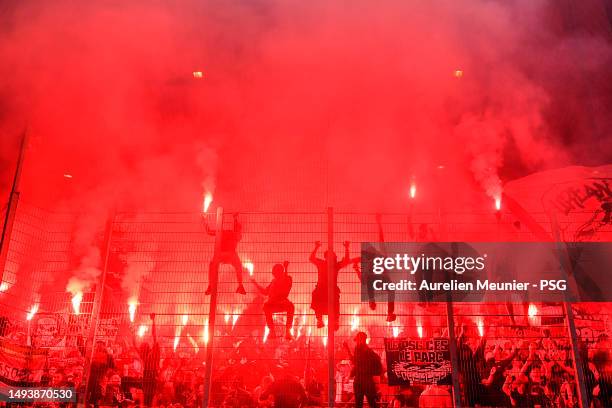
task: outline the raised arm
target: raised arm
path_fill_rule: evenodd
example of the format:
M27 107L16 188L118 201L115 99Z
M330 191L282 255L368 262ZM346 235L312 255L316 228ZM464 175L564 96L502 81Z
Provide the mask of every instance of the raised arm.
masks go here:
M233 213L233 231L235 235L236 239L237 242L241 241L242 237L242 225L238 219L238 213Z
M156 328L155 317L156 317L155 313L151 313L150 316L150 318L152 322L152 336L154 344L157 343Z
M232 214L233 218L233 231L237 233L241 232L242 226L239 220L238 219L238 213L234 213Z
M350 242L346 240L343 244L345 251L343 259L339 262L338 267L340 269L350 264L351 263L350 254Z
M264 287L259 284L254 278L251 278L251 282L253 283L260 293L265 294L263 295L268 295L269 289L268 291L268 287Z
M387 250L385 243L384 232L382 225L382 216L379 214L376 215L376 219L378 230L378 237L380 245L381 250L384 256L385 254L386 256Z
M205 221L205 225L206 231L208 235L214 236L216 235L216 231L209 226L208 224L209 223Z
M317 258L316 256L318 251L321 246L321 242L320 241L316 241L315 244L315 246L313 250L310 255L309 260L312 263L316 263Z
M518 352L516 346L513 346L510 354L507 358L501 361L499 365L504 369L506 369L510 364L511 366L512 361L516 356Z
M484 360L485 358L486 337L487 336L482 336L480 339L475 351L474 352L474 356L475 358Z
M140 356L140 351L137 345L135 331L133 325L131 328L131 337L132 345L134 348L138 353Z
M360 281L361 279L361 257L357 257L350 260L353 266L353 269L357 275Z

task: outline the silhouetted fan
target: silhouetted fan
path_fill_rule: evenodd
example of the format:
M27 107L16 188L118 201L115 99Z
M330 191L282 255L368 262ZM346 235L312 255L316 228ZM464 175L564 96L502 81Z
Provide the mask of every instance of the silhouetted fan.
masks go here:
M467 243L457 242L434 242L424 244L414 256L424 254L425 257L439 257L443 258L472 257L474 258L482 256L476 249ZM417 270L415 274L417 284L420 284L421 280L425 279L429 282L449 282L452 280L457 280L461 282L472 282L476 286L476 280L483 275L484 271L472 270L466 270L461 274L457 274L453 270L435 269ZM469 296L474 294L470 292L458 291L424 291L419 291L419 297L421 301L430 302L463 301Z

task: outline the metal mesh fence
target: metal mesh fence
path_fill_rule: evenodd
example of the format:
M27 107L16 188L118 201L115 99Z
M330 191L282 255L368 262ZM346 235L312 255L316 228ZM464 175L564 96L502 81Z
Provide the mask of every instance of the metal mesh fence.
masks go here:
M478 304L413 303L361 302L359 275L354 260L359 258L360 242L499 241L535 241L541 238L511 214L383 214L335 213L330 226L327 213L242 213L238 216L241 238L236 246L241 267L238 274L229 257L220 260L216 307L210 311L211 296L206 295L211 262L215 260L216 233L219 227L213 214L117 214L112 217L109 231L97 230L95 244L102 254L99 264L100 273L84 292L78 313L66 288L68 278L81 262L74 246L80 220L71 214L53 214L32 206L21 204L15 220L1 286L2 335L9 341L49 349L41 382L75 385L80 392L82 402L104 399L118 378L122 397L149 405L180 403L184 406L201 406L206 390L210 389L209 406L253 406L270 383L290 375L300 379L312 406L326 406L330 383L336 406L354 406L351 354L356 332L367 333L369 347L379 355L386 368L385 339L435 340L455 341L457 361L452 368L452 378L445 378L434 388L425 379L402 387L389 385L385 375L377 386L379 402L384 406L418 406L420 399L441 407L453 403L453 377L461 393L456 397L462 406L503 406L522 403L521 398L539 398L552 406L578 406L579 386L584 385L588 400L598 399L596 385L607 375L603 351L608 351L609 304L574 305L572 310L578 335L574 344L582 353L583 384L577 381L577 367L566 311L563 304L524 304L512 299ZM316 264L310 260L317 240L323 243L313 256L323 261L326 248L331 243L339 261L346 257L343 243L347 242L349 260L337 275L340 298L332 361L328 359L328 317L323 315L324 328L319 326L311 305L318 277ZM251 280L265 288L271 282L274 265L285 262L293 284L288 298L296 313L290 326L284 311L273 314L274 332L268 330L263 306L268 299ZM555 231L546 215L533 216L551 238ZM224 214L222 231L235 231L232 213ZM206 363L212 363L211 378L206 382ZM236 293L242 279L246 294ZM291 327L291 340L285 338L285 327ZM327 376L331 364L335 376L330 382ZM214 329L211 323L212 311L216 314ZM449 332L449 321L456 329Z

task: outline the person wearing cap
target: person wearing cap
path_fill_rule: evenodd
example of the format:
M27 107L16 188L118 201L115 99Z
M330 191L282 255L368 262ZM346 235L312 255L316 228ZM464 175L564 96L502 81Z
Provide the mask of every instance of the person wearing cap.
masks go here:
M268 296L268 300L264 303L263 307L267 325L270 331L269 338L275 338L275 329L273 317L274 313L286 312L287 316L285 334L285 339L292 340L291 330L293 325L295 306L288 298L290 292L292 287L292 277L288 274L287 269L289 262L285 260L284 264L275 264L272 269L273 279L266 288L257 283L254 278L250 278L252 282L262 294Z
M377 389L375 377L379 377L382 373L382 364L380 358L367 344L367 334L364 332L358 332L354 338L356 345L352 356L353 368L352 372L355 401L355 407L359 408L363 407L364 396L367 400L368 404L371 408L377 408Z

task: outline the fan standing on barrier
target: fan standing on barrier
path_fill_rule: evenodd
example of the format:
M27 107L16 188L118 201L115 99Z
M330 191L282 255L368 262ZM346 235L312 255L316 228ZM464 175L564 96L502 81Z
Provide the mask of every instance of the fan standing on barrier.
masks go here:
M371 272L366 277L366 286L369 302L369 306L371 310L376 310L377 305L375 299L373 285L375 280L380 280L385 283L392 283L387 272L377 275ZM391 322L395 321L397 317L394 312L395 308L395 295L394 291L387 291L387 322ZM376 219L378 227L379 242L381 242L382 252L385 252L384 245L384 234L382 226L381 217L378 213ZM363 279L361 267L361 257L351 259L351 262L356 273L359 279Z
M292 287L292 279L287 270L289 262L286 261L282 264L275 264L272 269L273 279L267 287L263 287L256 282L254 278L250 278L252 282L262 294L266 295L268 299L263 306L266 322L269 329L269 338L276 337L273 317L273 313L286 312L287 316L286 321L285 338L291 341L292 337L291 330L293 325L294 315L294 305L288 298L290 292Z
M334 331L338 330L339 326L339 310L340 290L337 284L337 280L339 271L351 263L349 252L350 241L344 241L345 253L344 258L338 263L336 254L331 250L324 251L324 259L317 258L317 253L321 245L321 241L316 241L315 247L310 256L309 261L317 266L318 278L317 283L312 294L311 308L315 311L317 322L317 328L321 328L325 326L323 320L323 315L328 315L328 263L331 262L334 266L333 270L335 286L335 297L334 301L335 305L336 315L332 326Z
M220 248L219 253L215 252L209 266L209 285L205 293L206 295L210 295L213 289L213 282L212 278L218 271L220 264L228 264L233 266L235 270L238 283L236 293L245 295L246 291L243 285L242 274L244 268L237 252L237 246L242 237L242 227L238 219L238 213L233 213L233 230L222 230ZM208 223L206 223L206 230L209 235L215 236L217 232L209 227Z

